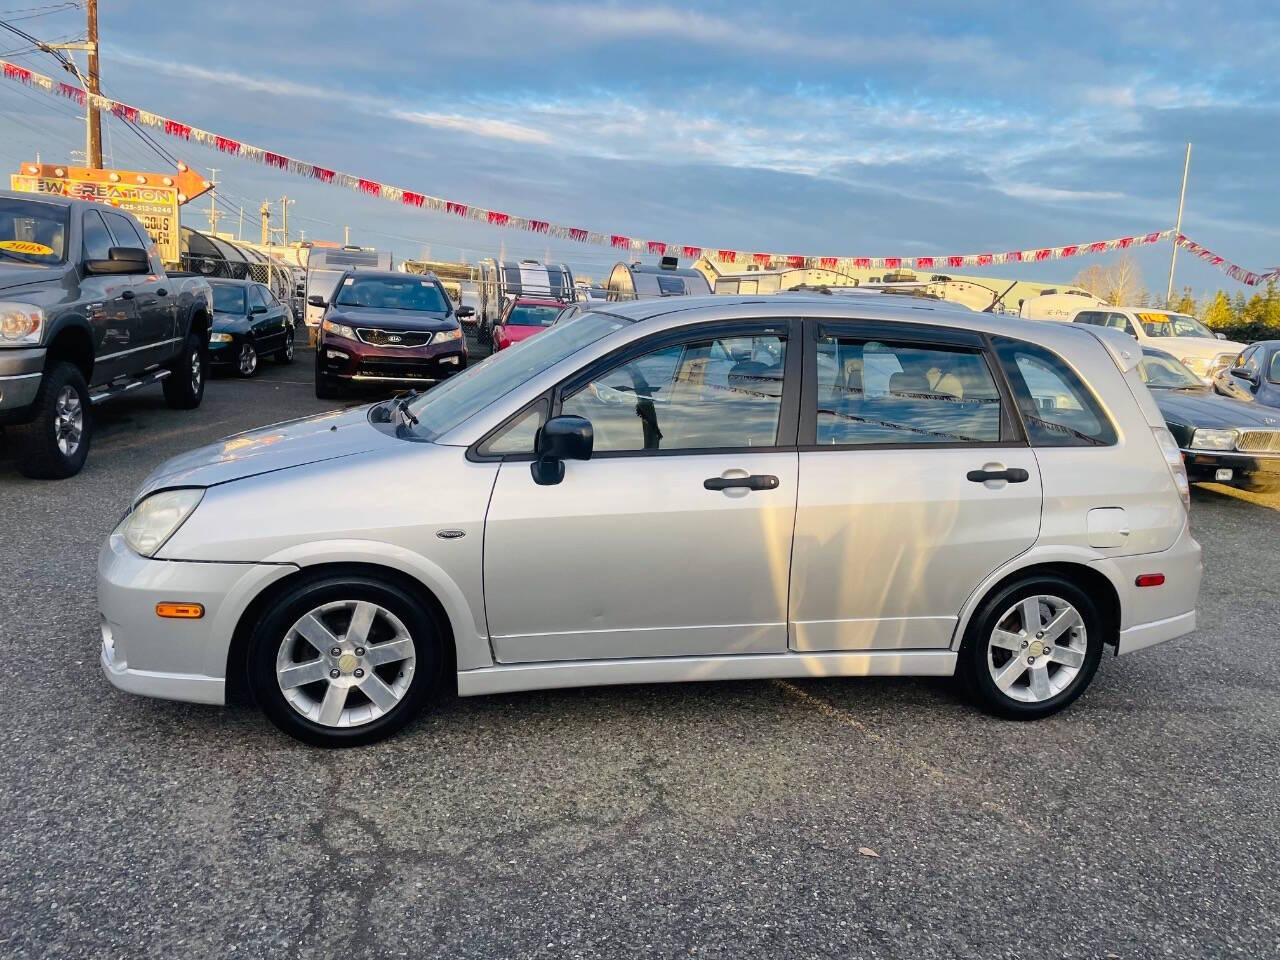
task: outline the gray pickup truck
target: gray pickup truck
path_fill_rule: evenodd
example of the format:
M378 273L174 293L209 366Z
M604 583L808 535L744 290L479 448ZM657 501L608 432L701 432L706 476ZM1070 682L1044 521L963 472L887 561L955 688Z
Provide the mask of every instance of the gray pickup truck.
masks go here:
M92 432L91 405L159 381L169 407L191 410L201 403L207 371L212 299L209 283L196 275L167 275L155 247L135 217L99 203L0 190L0 422L13 446L17 468L30 477L61 478L77 474L86 459Z

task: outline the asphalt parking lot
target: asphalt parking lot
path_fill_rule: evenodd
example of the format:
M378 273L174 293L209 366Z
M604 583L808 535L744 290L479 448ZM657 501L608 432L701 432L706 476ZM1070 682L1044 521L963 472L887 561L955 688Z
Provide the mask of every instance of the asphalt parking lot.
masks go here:
M997 721L974 712L946 682L915 680L752 682L555 691L449 701L385 744L342 753L311 749L285 738L249 707L207 708L118 694L99 674L95 554L140 481L160 459L241 429L329 408L312 393L310 352L301 349L293 367L266 366L257 380L215 379L196 413L166 410L157 387L104 408L85 472L66 482L25 481L0 444L0 556L7 581L0 595L0 807L8 839L0 844L0 955L8 957L941 957L1034 958L1266 957L1280 955L1280 825L1280 680L1279 500L1197 489L1191 524L1206 553L1200 629L1194 636L1118 660L1106 658L1090 691L1068 712L1031 725Z

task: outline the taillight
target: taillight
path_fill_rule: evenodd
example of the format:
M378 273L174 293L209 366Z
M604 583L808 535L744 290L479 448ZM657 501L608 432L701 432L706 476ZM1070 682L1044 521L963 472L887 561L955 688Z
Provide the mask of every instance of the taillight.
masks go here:
M1160 447L1177 487L1185 509L1189 514L1190 506L1190 493L1187 475L1181 452L1175 439L1166 427L1161 426L1151 428Z

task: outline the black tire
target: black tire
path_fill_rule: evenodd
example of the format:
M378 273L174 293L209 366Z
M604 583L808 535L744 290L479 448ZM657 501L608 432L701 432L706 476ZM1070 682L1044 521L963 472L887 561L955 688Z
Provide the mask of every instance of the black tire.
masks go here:
M208 361L206 344L199 334L193 332L188 336L178 357L169 364L170 376L163 381L163 388L166 404L172 409L194 409L200 405L208 376Z
M413 595L397 583L361 573L319 575L296 583L268 605L249 639L247 668L248 686L256 703L280 730L308 744L323 747L349 747L369 744L393 735L419 714L438 690L442 662L441 631L433 618ZM375 719L352 727L327 726L302 715L287 701L277 678L276 667L282 644L306 642L289 639L290 629L300 618L323 604L344 601L368 601L381 606L398 618L407 630L413 643L415 664L407 688L396 705ZM305 659L315 651L307 647Z
M321 369L322 345L318 344L316 348L315 375L315 396L319 399L331 400L343 397L342 384L335 379L325 375Z
M79 369L69 362L55 362L45 372L32 407L33 421L10 428L17 448L16 465L24 476L41 479L61 479L73 476L82 469L89 449L92 433L92 419L87 385ZM80 433L71 452L64 452L58 441L67 433L67 421L60 418L59 404L68 397L63 394L69 389L79 403L80 419ZM66 437L69 448L71 438L69 433Z
M292 363L294 358L295 336L295 326L291 324L287 328L285 346L273 354L273 360L278 363L283 364L288 364Z
M1006 584L985 599L970 621L958 658L957 675L970 697L984 711L1007 719L1030 720L1045 717L1064 709L1084 692L1097 670L1110 627L1089 595L1069 580L1053 574L1037 574ZM1037 702L1024 702L1002 691L996 683L989 668L988 654L993 634L1002 616L1020 601L1039 594L1060 598L1075 607L1083 624L1085 647L1083 660L1074 678L1051 697ZM1061 669L1051 657L1048 666L1055 670Z

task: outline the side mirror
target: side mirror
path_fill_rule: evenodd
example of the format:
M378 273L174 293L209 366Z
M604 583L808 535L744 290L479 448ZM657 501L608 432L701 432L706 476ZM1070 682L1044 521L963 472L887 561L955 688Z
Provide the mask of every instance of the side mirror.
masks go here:
M1216 332L1215 337L1219 340L1226 340L1226 335L1221 332Z
M258 315L267 313L268 308L264 305L253 305L250 312L254 315Z
M582 417L565 415L552 418L538 430L535 440L535 453L537 458L531 465L531 473L536 484L543 485L554 485L562 481L564 476L564 461L569 459L580 460L590 459L593 448L593 430L590 422Z
M460 319L465 319L474 317L475 312L473 307L464 305L457 308L455 312L457 317Z
M1231 375L1250 383L1256 386L1259 382L1259 376L1246 369L1242 367L1238 368L1230 368Z
M84 266L88 272L94 274L120 274L147 273L150 268L147 252L140 248L112 246L108 250L107 260L86 260Z
M327 307L327 302L323 296L319 295L312 295L307 298L307 303L312 306L323 308Z

